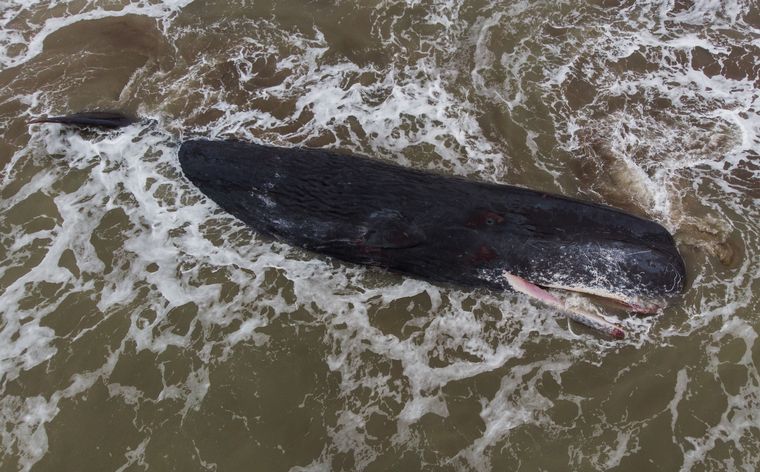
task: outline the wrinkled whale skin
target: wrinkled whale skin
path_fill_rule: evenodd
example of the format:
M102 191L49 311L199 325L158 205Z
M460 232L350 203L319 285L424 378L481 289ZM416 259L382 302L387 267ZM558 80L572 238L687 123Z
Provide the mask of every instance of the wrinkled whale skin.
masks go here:
M354 263L378 266L431 281L508 290L509 284L502 275L506 271L539 285L635 297L670 297L684 290L685 268L671 235L661 225L610 207L518 187L474 181L407 168L373 159L318 149L273 147L246 142L201 140L184 141L179 151L180 166L189 180L219 206L259 232L305 249Z

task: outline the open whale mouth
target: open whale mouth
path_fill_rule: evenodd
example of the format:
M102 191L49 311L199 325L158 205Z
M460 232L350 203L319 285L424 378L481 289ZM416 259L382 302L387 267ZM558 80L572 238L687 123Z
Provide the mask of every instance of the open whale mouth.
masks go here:
M536 299L547 305L556 309L568 318L609 335L617 339L624 339L626 334L623 327L592 311L569 303L559 296L546 289L551 289L591 295L616 304L628 312L638 314L653 314L658 312L668 304L664 298L647 298L631 296L622 292L584 286L545 285L540 286L514 274L504 271L502 275L512 289Z
M625 338L625 332L623 328L616 324L612 323L603 317L594 313L569 306L565 301L542 288L520 277L505 271L503 275L511 287L516 291L525 294L542 302L558 310L570 318L578 322L603 332L617 339L621 339Z
M546 288L556 289L565 291L585 294L600 298L617 305L629 312L643 315L656 313L667 306L667 301L663 298L657 298L653 297L649 298L629 296L623 293L596 288L579 286L545 285Z
M546 236L546 231L536 235L526 245L532 249L529 253L524 246L518 246L508 259L509 264L497 268L497 273L507 287L535 298L559 311L574 320L618 338L624 337L625 333L622 327L588 308L565 301L560 291L580 293L597 297L602 304L636 314L656 314L684 289L686 272L684 264L671 235L657 224L623 215L612 231L599 224L591 231L568 234L569 223Z

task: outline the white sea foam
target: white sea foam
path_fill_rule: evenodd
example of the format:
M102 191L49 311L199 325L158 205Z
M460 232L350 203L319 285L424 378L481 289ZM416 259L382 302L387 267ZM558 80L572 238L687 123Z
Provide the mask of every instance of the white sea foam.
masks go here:
M45 39L51 34L65 27L81 21L129 15L138 15L166 19L188 4L193 0L172 0L155 3L145 0L140 0L125 4L122 9L103 8L95 1L89 2L78 12L73 14L66 8L64 15L54 17L56 8L68 2L44 2L28 1L17 1L3 8L3 16L0 20L0 64L4 68L18 67L31 60L42 52ZM26 28L20 31L11 26L21 22ZM20 48L23 52L8 53L14 48Z
M757 308L758 258L752 251L760 245L756 206L730 172L749 163L760 149L760 97L751 78L732 79L698 70L678 54L692 55L697 47L723 59L734 44L718 30L727 26L745 31L746 2L701 1L678 13L671 2L640 2L595 25L586 11L573 18L537 16L530 2L489 6L469 20L457 2L413 2L401 9L408 16L421 7L432 32L419 39L432 53L412 60L400 32L391 28L381 43L395 55L389 64L360 65L330 55L330 45L318 28L311 34L284 31L272 20L258 22L247 40L224 52L204 53L179 77L137 70L121 96L150 89L166 97L166 109L142 110L162 125L141 124L91 139L54 127L33 129L30 144L13 156L3 175L3 190L22 179L24 184L3 202L3 217L36 194L56 210L51 229L29 231L16 223L2 239L12 256L0 269L0 277L23 265L42 240L46 255L28 266L2 294L3 325L0 329L0 378L7 383L36 367L67 356L77 340L106 321L127 320L124 338L114 340L100 367L73 375L65 384L36 397L4 396L0 402L2 447L28 471L49 450L46 427L58 414L62 399L83 396L96 382L105 381L110 395L137 409L144 402L180 405L175 412L185 418L204 408L215 363L248 344L266 347L272 338L259 331L300 308L309 314L301 329L313 324L324 327L328 369L338 376L341 402L320 457L303 470L329 470L333 456L350 453L358 469L368 466L390 446L418 451L425 445L419 425L426 414L446 418L451 415L447 386L485 374L502 376L495 394L477 396L483 432L451 459L463 469L492 470L492 459L517 431L531 425L558 436L605 419L584 408L603 399L563 392L555 396L542 391L542 379L549 377L563 389L563 373L582 363L597 364L625 349L674 345L686 338L716 329L703 354L705 367L719 379L721 347L737 338L746 348L735 362L748 373L737 394L722 389L727 409L700 437L681 436L680 423L700 389L690 365L675 372L675 396L664 408L687 469L705 460L720 441L738 446L756 431L758 373L752 357L758 328L746 314ZM480 120L482 100L503 104L516 126L526 132L526 146L552 181L569 173L546 146L546 133L554 133L564 152L577 153L583 146L581 134L589 130L606 140L617 170L627 179L622 192L634 196L636 204L678 233L700 216L684 207L692 203L742 233L745 256L732 271L720 271L713 260L695 268L684 311L666 318L622 320L633 336L622 345L575 332L550 312L517 296L456 290L409 279L375 279L372 271L329 262L245 232L179 176L174 135L156 129L177 129L184 133L301 144L331 133L333 146L404 162L408 149L425 145L434 157L421 165L496 181L515 175L496 142L484 135ZM27 24L27 30L2 28L0 62L5 68L26 64L40 54L46 36L80 20L132 14L161 18L167 37L183 38L170 21L188 2L135 3L107 12L93 3L76 13ZM177 349L197 360L181 380L171 381L162 363L160 392L153 398L138 389L108 381L117 363L131 349L159 354ZM639 448L640 425L618 423L609 443L570 446L569 467L616 467ZM97 324L65 335L47 325L68 294L92 300ZM382 329L372 317L377 307L416 297L429 300L431 306L404 326L408 336ZM169 111L190 91L197 91L202 110L217 109L221 117L188 130L195 114L172 121ZM472 54L471 90L459 91L438 58L463 53ZM208 84L220 65L230 61L246 91L244 101ZM48 6L40 2L17 2L3 11L3 25L43 15ZM581 108L568 105L568 83L580 77L594 85L595 95ZM557 27L580 28L571 21L586 22L584 39L550 40L541 33L547 21ZM380 447L366 428L373 414L390 417L397 428ZM30 308L22 303L29 292L46 284L58 284L50 303ZM557 425L548 410L564 400L579 409L572 426ZM658 68L615 74L614 65L641 53ZM257 59L273 59L282 79L258 86ZM510 51L494 51L493 34L519 29L524 36ZM35 114L51 111L52 94L39 92L21 98ZM124 467L144 463L149 436L126 453ZM607 99L638 95L646 98L620 110L604 113ZM556 339L567 352L535 354L537 337ZM87 173L83 183L70 192L56 186L73 170ZM293 105L285 114L249 104L264 98ZM293 295L272 289L266 275L274 270ZM672 105L657 115L645 104L666 97ZM172 329L169 315L190 317L187 329ZM751 464L754 452L746 448L730 466ZM383 17L382 5L375 14L376 29L400 19ZM108 254L98 253L91 239L95 234L107 241ZM367 357L399 369L372 372ZM548 116L536 117L529 106L545 102ZM74 269L63 269L58 262L73 255ZM222 274L206 284L204 270ZM225 283L240 291L225 298ZM549 132L534 125L541 119L550 123ZM369 84L354 78L362 74L373 76ZM567 189L567 181L556 181L557 189ZM724 296L701 297L705 290Z
M638 333L646 342L667 343L667 338L696 335L717 325L754 345L754 328L745 317L757 310L758 216L755 201L745 192L759 176L754 161L760 148L756 76L739 77L705 72L691 62L699 50L709 51L725 69L732 48L755 44L746 37L740 40L720 33L722 27L749 33L757 30L743 19L749 8L749 2L696 2L682 11L672 2L637 2L633 8L621 10L597 24L589 17L563 19L552 24L560 28L582 28L598 35L591 41L536 44L528 40L503 56L513 65L515 57L539 56L544 71L542 100L560 111L554 117L557 138L570 152L579 153L590 137L603 141L609 162L601 162L602 178L611 176L608 191L624 193L638 208L658 219L684 239L683 244L698 244L703 248L722 243L718 235L711 241L708 232L693 235L693 226L704 227L704 221L715 221L740 233L746 257L727 274L711 260L702 267L689 267L694 273L690 290L697 305L689 308L689 321L679 329L653 329L651 322L641 323ZM707 431L705 437L687 439L685 469L689 469L709 457L719 438L737 446L755 433L745 414L756 410L756 368L749 354L736 363L749 371L747 382L740 395L727 394L730 406L725 412L721 425ZM596 92L588 104L579 108L569 101L577 79L589 80ZM620 60L632 58L638 53L655 65L641 71L616 72ZM500 59L487 50L476 65L479 77ZM687 371L680 371L674 406L685 396L684 389L699 390L693 383L683 383ZM746 450L741 457L725 463L729 467L753 463L756 451ZM606 113L611 98L625 99L626 107ZM670 104L659 111L648 108L653 100L667 98ZM491 95L497 82L477 82L486 97ZM630 441L626 435L607 459L617 464L621 445ZM504 28L501 11L483 24ZM716 290L726 296L710 299L700 298L701 290ZM526 86L512 78L504 84L518 83L517 87L499 92L506 95ZM545 150L532 148L533 153L551 162L552 158ZM740 167L751 176L739 180L732 175ZM715 280L715 271L723 271L725 276ZM706 25L706 29L693 29L688 25ZM506 105L511 111L516 106L508 101ZM717 375L717 363L709 369ZM530 71L517 69L519 76ZM674 425L678 419L673 405ZM529 23L535 19L519 19Z

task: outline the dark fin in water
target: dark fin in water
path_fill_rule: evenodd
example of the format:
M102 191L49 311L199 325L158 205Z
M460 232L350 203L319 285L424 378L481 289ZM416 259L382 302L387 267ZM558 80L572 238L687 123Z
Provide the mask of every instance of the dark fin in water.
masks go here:
M42 123L54 123L77 127L92 128L114 129L128 126L138 121L136 118L117 112L93 111L91 112L82 112L64 116L43 118L30 121L29 124Z

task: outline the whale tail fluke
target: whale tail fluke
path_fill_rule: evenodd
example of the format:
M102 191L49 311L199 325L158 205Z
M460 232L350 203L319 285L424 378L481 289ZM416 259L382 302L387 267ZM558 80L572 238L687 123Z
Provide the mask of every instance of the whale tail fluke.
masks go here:
M138 121L137 119L133 117L120 112L102 111L88 111L62 116L35 119L29 122L29 124L36 124L55 123L75 127L88 128L115 129L128 126Z

